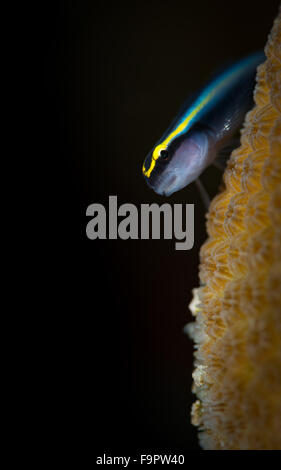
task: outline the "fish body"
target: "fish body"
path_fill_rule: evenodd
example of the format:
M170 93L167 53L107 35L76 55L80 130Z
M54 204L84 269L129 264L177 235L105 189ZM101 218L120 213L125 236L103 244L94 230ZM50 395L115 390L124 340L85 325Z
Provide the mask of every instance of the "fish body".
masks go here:
M191 101L183 105L180 111L167 130L146 158L143 165L142 171L148 185L159 194L168 196L196 180L200 175L216 158L220 150L229 144L233 136L242 125L246 114L253 104L253 92L257 66L265 60L264 52L258 52L241 60L225 70L208 83Z

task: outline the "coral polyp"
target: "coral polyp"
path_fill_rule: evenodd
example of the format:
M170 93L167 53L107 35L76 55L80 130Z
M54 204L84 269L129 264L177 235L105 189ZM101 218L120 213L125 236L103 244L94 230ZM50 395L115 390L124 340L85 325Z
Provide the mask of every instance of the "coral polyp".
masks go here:
M232 153L224 175L225 189L212 201L207 218L208 239L201 249L200 279L201 287L195 290L191 309L196 318L194 323L189 325L189 332L195 342L195 369L193 373L193 390L197 397L192 409L192 423L198 427L201 446L206 449L281 449L281 199L281 13L275 21L265 49L266 61L258 67L254 109L247 114L241 137L241 146Z

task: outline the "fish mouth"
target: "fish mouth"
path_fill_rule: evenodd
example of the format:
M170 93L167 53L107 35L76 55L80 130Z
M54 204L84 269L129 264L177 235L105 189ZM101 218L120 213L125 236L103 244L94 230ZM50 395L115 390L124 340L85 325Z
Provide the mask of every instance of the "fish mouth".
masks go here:
M161 176L158 175L156 179L155 177L149 178L145 177L146 183L153 191L162 196L166 196L167 197L171 195L175 190L174 188L177 177L175 174L166 174L165 176L161 175Z
M163 181L162 184L160 184L158 188L153 188L155 192L156 192L161 195L168 197L174 192L174 184L177 179L176 175L171 175L168 179L168 180Z

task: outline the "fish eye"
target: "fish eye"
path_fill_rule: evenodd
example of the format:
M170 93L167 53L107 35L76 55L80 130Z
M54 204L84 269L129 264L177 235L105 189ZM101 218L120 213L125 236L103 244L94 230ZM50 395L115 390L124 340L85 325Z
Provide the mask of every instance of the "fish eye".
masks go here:
M168 159L169 155L169 154L168 150L164 149L163 148L160 152L160 155L161 159L165 159L164 160Z

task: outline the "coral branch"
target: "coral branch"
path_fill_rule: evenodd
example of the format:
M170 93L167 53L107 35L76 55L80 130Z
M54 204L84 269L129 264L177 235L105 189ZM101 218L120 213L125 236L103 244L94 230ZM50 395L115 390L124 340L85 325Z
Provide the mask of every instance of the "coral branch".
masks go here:
M201 249L200 279L203 286L195 290L196 297L192 303L192 310L196 317L195 322L189 326L189 332L196 344L194 379L193 389L197 397L192 409L192 422L199 427L199 437L202 447L208 449L281 449L281 199L281 13L275 21L265 49L267 60L258 68L257 83L254 96L256 105L247 115L241 138L241 146L233 152L224 175L225 190L212 201L207 218L208 239Z

